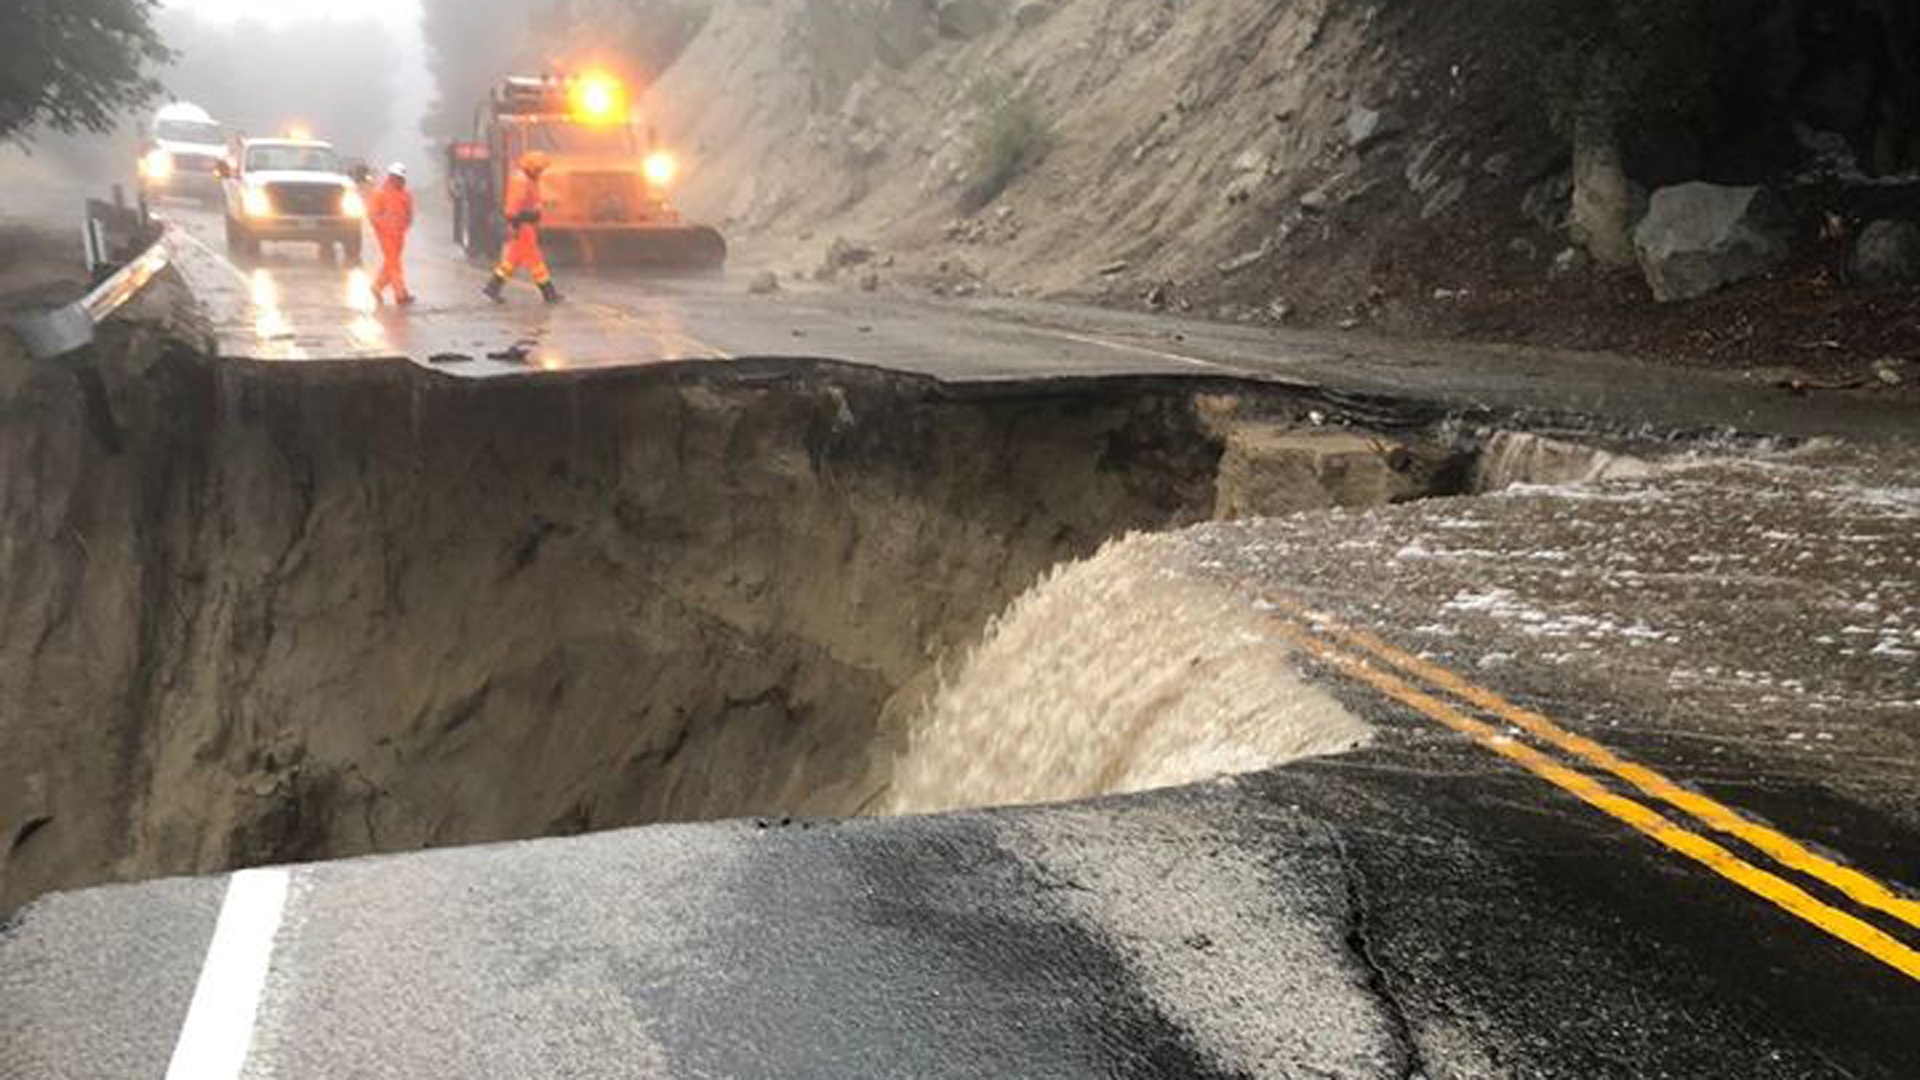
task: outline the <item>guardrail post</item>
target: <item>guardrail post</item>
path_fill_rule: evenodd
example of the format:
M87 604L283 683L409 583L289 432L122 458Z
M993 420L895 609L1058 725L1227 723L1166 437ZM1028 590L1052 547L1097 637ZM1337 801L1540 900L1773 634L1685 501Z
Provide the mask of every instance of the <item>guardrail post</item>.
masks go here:
M108 262L103 224L99 218L89 213L84 224L86 268L90 280L99 280L101 268Z

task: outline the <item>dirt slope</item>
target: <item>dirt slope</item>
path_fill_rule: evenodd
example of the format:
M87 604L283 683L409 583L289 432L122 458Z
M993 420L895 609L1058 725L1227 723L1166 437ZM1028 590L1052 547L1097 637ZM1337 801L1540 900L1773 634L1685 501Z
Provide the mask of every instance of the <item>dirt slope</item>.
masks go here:
M1099 0L1052 4L935 5L853 0L774 5L722 0L704 29L655 91L654 108L695 153L697 182L686 197L691 208L768 239L880 234L904 256L916 246L944 241L968 173L972 126L980 119L982 86L998 79L1029 90L1052 132L1050 152L985 215L978 240L954 258L1009 286L1067 292L1097 284L1101 266L1126 258L1137 277L1197 272L1237 238L1245 213L1225 192L1243 174L1270 180L1343 148L1348 99L1366 96L1367 72L1383 65L1364 32L1371 13L1334 0L1249 4L1242 0L1205 0L1177 7ZM977 21L940 17L954 6L980 10Z
M1629 352L1662 360L1817 372L1920 354L1920 290L1851 288L1816 235L1825 216L1914 215L1914 187L1875 187L1872 206L1818 185L1792 193L1803 236L1795 261L1767 279L1694 303L1655 305L1637 271L1555 270L1564 251L1569 151L1549 127L1530 75L1492 32L1512 19L1515 0L1414 4L1369 0L1194 0L1178 4L1099 0L714 0L711 16L649 98L651 115L690 152L687 207L731 232L740 259L799 277L820 273L837 238L875 247L875 259L838 268L840 285L1061 295L1258 321ZM971 213L965 199L980 163L974 143L1009 90L1025 97L1047 134L1006 191ZM1644 132L1647 184L1689 179L1750 183L1755 177L1705 167Z

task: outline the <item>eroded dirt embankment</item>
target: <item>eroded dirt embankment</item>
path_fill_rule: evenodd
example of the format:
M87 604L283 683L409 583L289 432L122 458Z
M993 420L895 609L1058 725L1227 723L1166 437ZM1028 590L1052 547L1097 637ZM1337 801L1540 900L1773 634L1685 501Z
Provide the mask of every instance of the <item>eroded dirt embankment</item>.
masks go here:
M903 719L933 684L934 661L974 641L985 622L1047 569L1128 531L1267 510L1405 500L1463 481L1463 455L1447 439L1361 435L1306 420L1310 402L1150 381L961 392L922 380L828 365L716 365L471 384L398 365L263 365L211 361L187 350L107 347L75 366L5 365L0 394L0 865L7 908L51 887L238 865L547 834L651 821L758 813L851 812L881 807Z

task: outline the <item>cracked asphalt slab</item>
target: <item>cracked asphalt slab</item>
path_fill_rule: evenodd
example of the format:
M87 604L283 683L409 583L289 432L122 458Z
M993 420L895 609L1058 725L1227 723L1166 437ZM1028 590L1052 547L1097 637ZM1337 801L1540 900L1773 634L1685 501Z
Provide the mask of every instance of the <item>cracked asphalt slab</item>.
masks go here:
M408 248L409 275L421 303L409 309L372 306L368 268L328 266L301 245L269 245L263 258L237 263L225 255L219 215L185 205L169 205L170 245L177 264L208 313L223 357L274 362L405 359L453 378L513 378L598 368L778 357L828 359L971 383L1148 375L1248 379L1432 402L1452 410L1491 409L1551 419L1620 416L1651 431L1707 427L1805 436L1906 437L1913 432L1913 403L1883 396L1804 398L1734 375L1658 368L1616 357L1477 345L1397 342L1357 334L1283 330L1081 305L1008 298L935 299L906 289L857 294L800 282L773 297L749 295L746 271L684 275L555 268L569 303L549 308L525 285L516 286L507 305L493 306L478 294L487 272L446 241L447 226L427 214Z

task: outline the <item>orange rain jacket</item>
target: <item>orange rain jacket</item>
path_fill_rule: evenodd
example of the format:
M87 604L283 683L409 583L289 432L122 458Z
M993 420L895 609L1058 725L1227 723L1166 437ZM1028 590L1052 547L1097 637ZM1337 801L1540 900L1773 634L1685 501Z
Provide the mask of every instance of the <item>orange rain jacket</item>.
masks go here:
M390 180L377 187L368 203L369 220L376 234L382 237L403 237L413 224L414 208L412 195L405 187L397 185Z
M543 204L540 182L522 171L511 176L503 209L512 232L497 272L503 277L520 268L529 268L537 282L544 280L547 272L544 258L540 249L538 225L513 220L524 214L541 212Z

